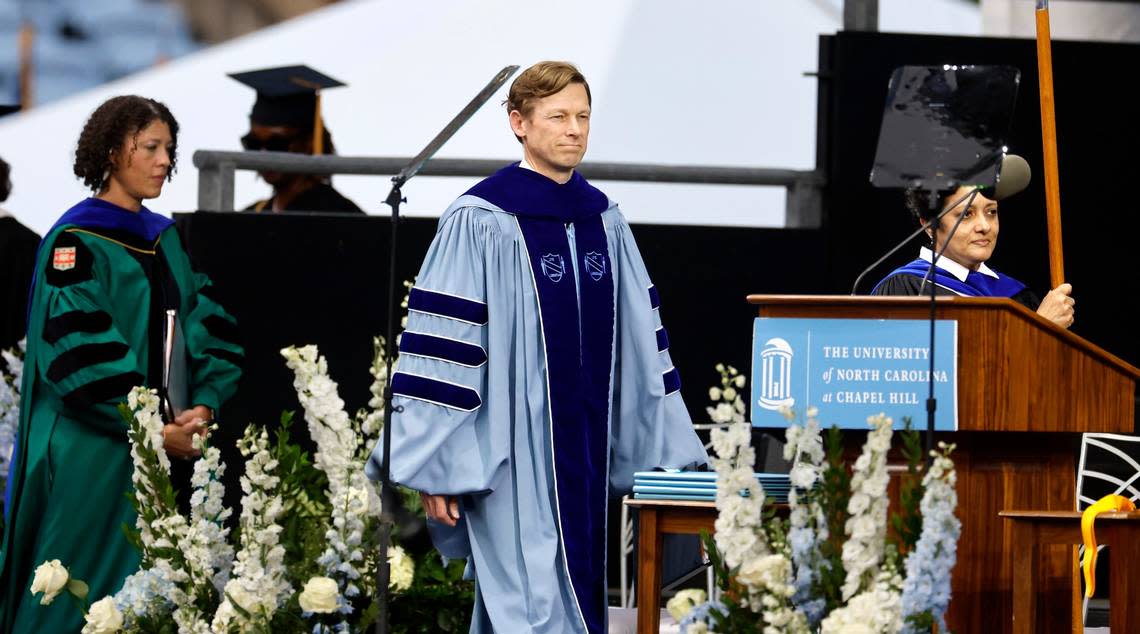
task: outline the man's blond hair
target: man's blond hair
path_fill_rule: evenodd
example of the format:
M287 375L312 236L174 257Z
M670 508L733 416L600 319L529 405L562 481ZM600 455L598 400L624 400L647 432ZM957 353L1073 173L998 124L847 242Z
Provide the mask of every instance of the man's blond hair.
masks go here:
M583 74L572 63L560 61L545 61L534 64L518 76L511 85L505 105L508 113L517 110L524 118L529 116L533 110L537 100L558 93L574 82L580 84L585 88L588 104L592 104L590 88Z

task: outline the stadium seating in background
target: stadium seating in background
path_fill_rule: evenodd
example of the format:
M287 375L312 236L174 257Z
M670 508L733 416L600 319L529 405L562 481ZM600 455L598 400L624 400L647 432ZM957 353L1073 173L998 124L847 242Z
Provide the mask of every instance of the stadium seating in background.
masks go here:
M195 50L198 46L192 38L181 8L177 3L148 0L0 0L0 103L19 103L20 27L27 22L34 27L32 105L41 105L83 90L145 69Z

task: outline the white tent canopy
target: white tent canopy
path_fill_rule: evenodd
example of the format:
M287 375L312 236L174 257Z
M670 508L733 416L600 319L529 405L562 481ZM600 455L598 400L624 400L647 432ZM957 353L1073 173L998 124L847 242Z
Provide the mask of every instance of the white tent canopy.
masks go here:
M191 158L197 149L239 150L254 94L224 74L263 67L305 63L349 84L324 93L324 114L340 155L412 156L502 67L510 63L525 66L542 59L564 59L577 63L590 80L595 104L588 160L811 169L815 162L816 80L803 74L816 69L818 34L841 29L842 1L757 2L753 0L717 0L700 4L678 0L580 0L575 3L509 0L416 2L359 0L344 2L94 90L8 118L0 124L0 153L12 166L13 193L5 208L41 233L68 207L87 194L71 170L75 141L88 114L108 96L129 93L151 96L167 104L181 123L178 172L161 197L147 206L164 213L196 208L197 179ZM601 183L635 222L783 226L784 202L781 188ZM880 21L884 30L979 34L981 23L979 6L961 0L881 0ZM520 153L501 108L505 87L439 152L438 157L517 159ZM436 215L475 179L418 177L405 187L410 214ZM390 186L386 177L339 176L335 186L370 213L387 213L381 203ZM265 196L269 188L250 173L238 173L235 200L239 207Z

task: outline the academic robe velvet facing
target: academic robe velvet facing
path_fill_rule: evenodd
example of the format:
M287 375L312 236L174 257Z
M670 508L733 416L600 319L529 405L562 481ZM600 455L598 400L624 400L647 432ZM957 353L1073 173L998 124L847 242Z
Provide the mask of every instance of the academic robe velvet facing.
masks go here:
M1018 280L997 272L983 264L979 270L973 271L943 256L939 258L932 276L935 295L951 295L975 297L1007 297L1035 311L1041 303L1039 297ZM904 296L930 295L930 286L923 287L923 279L927 276L933 254L928 247L920 250L920 257L894 270L880 281L872 290L871 295Z
M186 346L191 401L217 410L235 391L243 350L235 341L236 324L210 296L210 280L193 272L171 221L144 209L136 213L92 197L71 209L48 234L39 252L29 314L28 345L23 381L20 426L8 487L9 505L0 559L0 632L78 632L83 618L66 596L45 607L29 592L35 568L45 560L59 559L75 578L88 582L92 601L117 591L125 577L138 568L139 555L122 532L122 525L134 526L135 514L127 496L133 489L127 427L116 408L134 385L161 386L162 315L167 308L178 309Z
M630 491L634 470L704 464L708 457L690 422L658 310L659 302L628 226L617 206L577 174L564 186L515 164L500 171L454 202L444 214L409 299L409 316L393 381L395 413L392 422L392 480L427 493L460 496L462 518L456 529L428 522L436 546L445 556L466 558L477 587L472 632L604 632L606 628L606 517L608 496ZM368 466L371 477L379 477L379 447Z

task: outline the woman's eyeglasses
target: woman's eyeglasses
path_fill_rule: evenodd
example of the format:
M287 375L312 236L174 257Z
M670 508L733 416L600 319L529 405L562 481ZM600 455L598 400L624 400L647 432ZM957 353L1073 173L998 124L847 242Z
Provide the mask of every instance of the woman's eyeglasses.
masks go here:
M264 150L278 152L287 152L295 138L294 136L274 135L264 138L257 137L250 133L241 138L242 147L246 150L253 151Z

